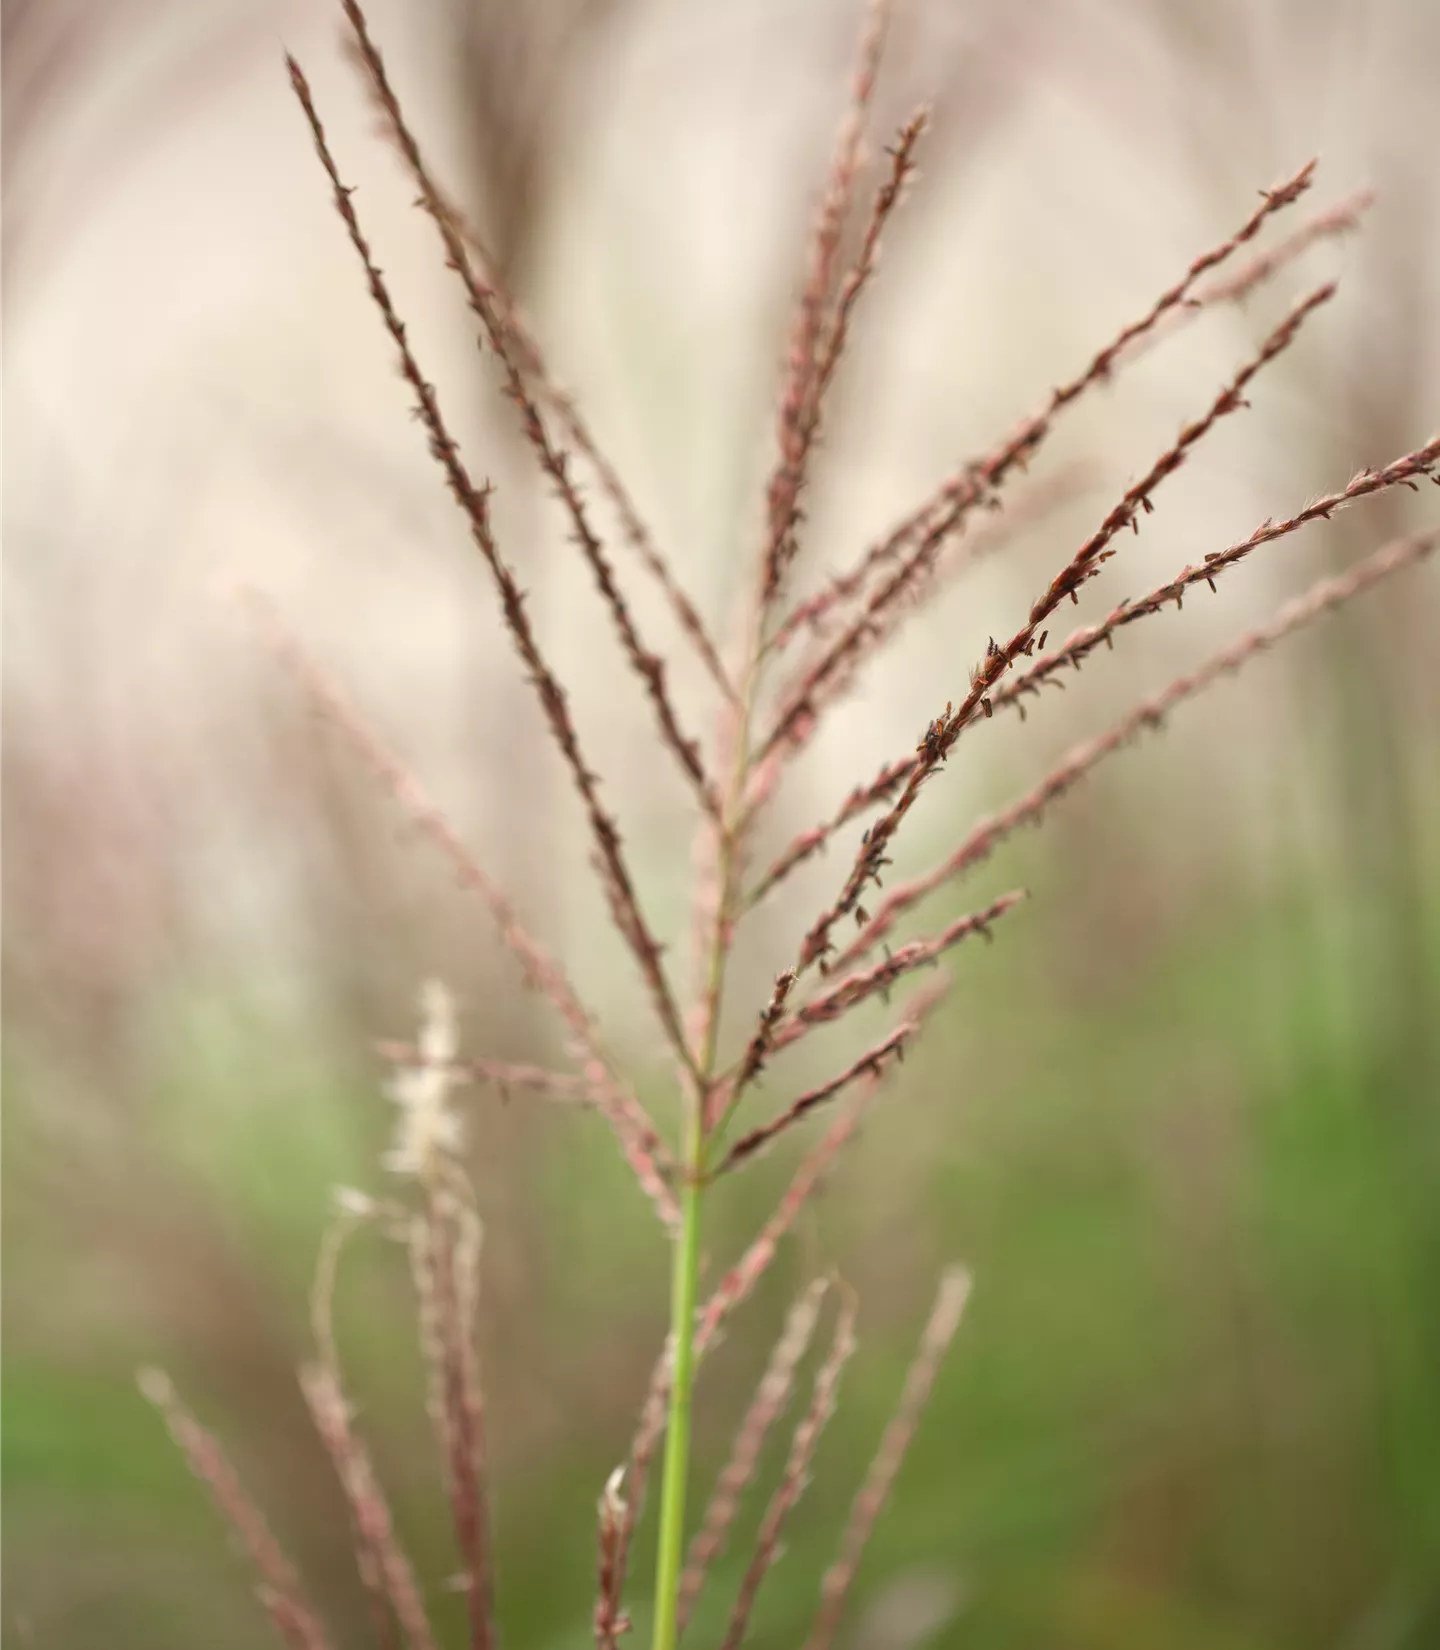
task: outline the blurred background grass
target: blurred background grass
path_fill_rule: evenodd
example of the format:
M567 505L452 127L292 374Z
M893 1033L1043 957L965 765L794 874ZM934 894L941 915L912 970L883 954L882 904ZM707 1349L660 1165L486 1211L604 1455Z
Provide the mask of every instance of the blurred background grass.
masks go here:
M585 871L586 845L332 221L278 62L278 39L301 55L683 961L686 801L646 746L642 707L533 480L406 189L370 130L327 4L5 8L6 491L4 1634L18 1645L251 1644L267 1632L240 1560L133 1384L137 1365L162 1363L222 1437L346 1642L367 1642L342 1511L292 1373L307 1348L306 1289L333 1186L377 1184L388 1119L371 1040L405 1030L418 979L439 973L464 1005L466 1048L555 1063L546 1016L442 869L313 725L216 585L239 572L285 609L563 952L662 1119L674 1110L656 1046ZM1440 1642L1440 747L1432 638L1440 606L1432 571L1291 642L1121 757L952 899L954 911L1023 882L1035 894L991 946L956 953L959 989L735 1326L701 1388L703 1484L795 1290L821 1266L858 1288L862 1344L786 1557L761 1593L756 1642L779 1646L802 1634L854 1487L897 1391L939 1267L962 1257L977 1275L975 1298L863 1573L844 1643L1417 1649ZM1247 211L1257 188L1324 152L1317 207L1360 184L1380 192L1360 240L1318 250L1287 288L1341 269L1342 299L1256 389L1249 411L1161 496L1096 607L1417 444L1436 424L1438 115L1417 41L1434 37L1431 4L901 6L877 131L935 99L936 134L840 389L811 511L810 578L844 562L963 455L981 449ZM373 16L442 166L549 341L690 587L722 612L751 541L788 294L858 15L832 2L706 8L677 0L376 6ZM487 1225L483 1332L499 1506L501 1625L510 1644L578 1645L589 1638L595 1497L622 1453L664 1328L666 1256L606 1134L593 1119L476 1097L468 1137ZM1270 292L1246 314L1206 317L1059 434L1052 465L1081 460L1095 478L915 627L780 798L777 843L915 736L1004 621L1288 300ZM1320 573L1435 513L1430 495L1356 510L1160 620L1024 724L997 721L917 811L907 863L924 865L1073 741ZM353 1390L423 1574L437 1589L452 1565L400 1259L360 1249L339 1304ZM735 1036L846 857L808 867L743 948ZM713 1276L766 1214L793 1157L778 1153L716 1201ZM765 1097L847 1056L834 1043L774 1069ZM739 1567L732 1557L706 1596L697 1642L718 1631ZM681 672L688 720L705 725L703 679Z

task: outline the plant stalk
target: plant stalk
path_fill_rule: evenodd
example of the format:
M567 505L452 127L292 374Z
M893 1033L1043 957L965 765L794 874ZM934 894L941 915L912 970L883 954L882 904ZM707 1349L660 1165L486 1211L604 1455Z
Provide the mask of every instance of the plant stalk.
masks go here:
M676 1650L679 1577L684 1555L685 1517L694 1372L694 1331L697 1306L703 1186L699 1160L702 1142L697 1106L689 1152L689 1178L682 1197L681 1228L674 1245L671 1304L672 1368L662 1488L656 1582L654 1650Z

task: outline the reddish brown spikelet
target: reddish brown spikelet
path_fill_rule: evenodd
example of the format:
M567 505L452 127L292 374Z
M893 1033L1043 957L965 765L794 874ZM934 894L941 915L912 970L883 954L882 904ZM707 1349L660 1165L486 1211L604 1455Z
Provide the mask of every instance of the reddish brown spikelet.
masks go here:
M781 1481L772 1498L756 1538L754 1553L741 1584L721 1650L737 1650L744 1638L755 1598L764 1578L779 1557L781 1536L789 1515L808 1485L810 1468L821 1434L834 1412L841 1372L856 1348L854 1303L848 1300L843 1307L828 1356L816 1376L811 1403L795 1432Z
M864 629L858 633L844 667L833 674L822 691L807 693L808 662L798 667L778 693L779 704L787 705L804 698L809 710L784 737L787 758L799 753L819 726L822 714L852 687L861 667L892 641L909 620L928 614L929 604L942 588L1013 542L1016 537L1081 495L1092 479L1091 467L1079 463L1063 466L1053 474L1031 484L999 514L994 514L963 537L952 534L937 546L936 555L917 570L906 591L870 617ZM833 584L794 609L777 636L777 647L806 625L820 637L837 598ZM858 574L846 594L854 594L866 581Z
M1334 284L1326 284L1301 301L1272 332L1257 353L1237 373L1203 416L1187 425L1141 480L1133 484L1032 610L1031 624L1018 642L1019 651L1029 645L1034 629L1065 596L1078 601L1078 587L1096 573L1110 543L1125 526L1134 526L1138 512L1150 509L1150 493L1184 464L1188 453L1221 418L1244 408L1243 391L1258 372L1288 347L1311 312L1334 296ZM822 694L832 701L835 681L866 651L872 650L882 632L882 621L918 578L928 573L936 553L955 522L942 516L926 531L917 550L872 595L862 613L804 673L761 751L794 744L795 724L815 717ZM972 678L973 701L963 707L960 724L964 725L997 677L1007 666L997 651L988 655L980 680ZM982 480L972 482L977 500Z
M902 1059L906 1046L920 1033L924 1020L924 1009L916 1008L907 1013L904 1019L883 1038L867 1049L846 1067L823 1083L802 1093L784 1112L748 1133L738 1140L714 1173L718 1175L729 1171L742 1162L766 1149L776 1138L808 1116L816 1108L833 1100L861 1078L878 1078L891 1063Z
M554 1003L583 1060L587 1089L614 1129L639 1182L669 1226L678 1222L678 1207L670 1184L674 1166L640 1101L623 1086L600 1044L597 1028L562 969L519 921L512 905L465 846L451 824L414 775L370 731L269 603L250 590L241 593L267 644L303 688L317 712L347 740L384 788L453 863L462 885L479 894L488 907L504 942L518 961L527 983Z
M928 123L928 112L919 109L902 128L890 152L891 171L877 193L856 261L844 280L814 368L814 382L803 404L798 407L794 415L798 426L794 439L802 482L805 459L813 447L819 430L824 399L833 379L847 340L856 307L877 266L883 229L899 203L915 168L914 151ZM794 560L793 532L798 519L798 490L797 486L785 558Z
M971 1288L970 1274L961 1268L951 1268L942 1279L931 1315L926 1325L898 1405L856 1501L842 1539L839 1557L823 1579L820 1610L805 1650L828 1650L878 1514L887 1500L932 1389L939 1366L960 1322Z
M370 36L364 14L355 0L343 0L343 8L353 30L359 54L425 205L440 234L448 264L461 277L470 306L479 319L503 370L507 394L517 409L525 436L570 518L573 531L615 625L628 660L647 688L663 742L673 752L709 812L718 814L718 800L704 770L698 743L683 734L666 684L664 661L644 646L571 476L567 456L552 443L536 402L527 388L503 306L473 267L463 237L446 200L433 178L390 84L381 54Z
M676 580L615 465L599 445L572 395L555 383L546 366L543 353L517 301L500 280L495 260L458 209L437 190L437 200L453 225L481 262L483 284L489 289L514 358L539 397L549 406L572 448L587 461L618 518L624 538L665 597L681 630L686 634L719 690L733 703L736 691L698 610Z
M977 934L989 941L993 925L1028 896L1022 888L1001 895L980 910L957 918L938 934L917 940L886 956L882 963L842 978L817 997L806 1003L776 1030L771 1040L775 1050L785 1049L819 1025L831 1023L875 995L885 996L899 978L934 963L944 952Z
M735 1083L736 1093L748 1085L761 1071L765 1060L774 1045L773 1041L775 1030L783 1018L785 1006L797 977L793 972L788 971L778 976L769 1002L762 1014L759 1026L748 1047Z
M514 359L541 399L550 407L571 445L590 465L619 519L627 543L663 592L677 620L719 688L732 700L735 691L698 611L673 576L620 475L591 432L572 396L559 386L548 371L541 348L518 303L498 274L497 262L474 227L432 178L433 202L422 197L419 204L441 216L481 262L483 284L488 290ZM346 42L380 116L381 129L409 167L412 160L397 135L388 78L377 83L373 65L384 63L372 44L368 56L356 36L371 40L362 16L358 30Z
M800 298L791 339L786 379L780 398L778 442L779 456L767 490L768 536L763 560L762 605L768 609L774 602L797 549L796 536L801 498L810 451L819 420L820 371L819 358L824 328L823 315L833 287L840 240L850 208L860 164L864 124L873 95L888 20L889 0L873 0L851 92L851 102L837 139L829 180L812 243L809 270Z
M781 1242L823 1180L841 1149L852 1137L867 1106L880 1089L891 1068L868 1071L859 1082L857 1094L820 1141L802 1161L772 1215L733 1267L725 1274L698 1315L695 1342L697 1358L709 1348L729 1314L744 1303L769 1268ZM949 981L942 978L915 995L911 1003L911 1013L922 1018L930 1015L949 991Z
M872 781L853 790L828 821L796 837L761 878L748 900L750 906L755 905L793 870L825 845L833 834L859 815L891 799L914 767L913 755L908 755L882 769Z
M1340 237L1357 229L1363 216L1374 203L1374 191L1362 190L1309 219L1293 233L1264 253L1258 254L1232 275L1209 283L1195 291L1187 301L1187 309L1197 310L1229 303L1239 304L1319 241ZM1170 319L1176 322L1180 317L1173 312Z
M430 435L431 451L444 470L451 491L466 516L472 534L496 581L504 618L583 803L596 845L613 920L636 958L662 1026L676 1055L689 1060L683 1030L662 964L660 949L642 913L616 827L600 800L598 780L583 758L564 692L543 657L524 609L524 598L507 564L502 560L491 531L487 490L475 488L443 421L435 394L420 372L380 271L374 264L350 200L350 191L341 183L305 78L295 61L287 58L293 86L310 125L317 152L332 185L336 207L365 269L370 290L399 352L402 372L414 391L420 416Z
M751 1404L739 1428L730 1457L719 1478L700 1530L692 1541L678 1592L677 1631L683 1633L711 1565L722 1553L744 1489L751 1482L769 1430L785 1411L793 1389L795 1373L811 1342L828 1284L823 1278L812 1283L791 1308Z
M1105 733L1072 749L1032 790L999 813L979 822L950 856L934 869L892 890L861 933L838 955L836 966L851 964L872 950L889 933L898 918L939 887L958 878L986 858L1000 842L1022 826L1040 820L1048 809L1108 756L1130 744L1142 732L1160 729L1169 711L1243 665L1284 636L1369 590L1376 584L1428 556L1437 545L1437 534L1420 534L1396 541L1371 555L1345 575L1321 580L1299 597L1285 604L1270 624L1254 630L1208 658L1193 671L1175 679L1158 694L1144 700Z
M1334 294L1334 284L1326 284L1298 303L1218 396L1204 416L1186 426L1145 475L1129 489L1093 536L1084 543L1032 607L1027 621L1002 647L992 641L963 702L926 744L895 804L872 828L837 903L821 915L806 937L796 972L823 958L831 948L829 934L838 919L856 909L866 886L875 881L891 839L915 801L925 780L945 759L961 733L982 707L988 717L994 702L990 696L1000 678L1021 655L1031 653L1042 625L1066 597L1078 600L1078 589L1096 572L1114 537L1125 525L1133 525L1155 487L1182 464L1187 453L1220 418L1244 405L1240 396L1252 377L1290 344L1306 318Z
M298 1575L278 1545L259 1511L250 1500L216 1438L198 1423L180 1401L169 1378L161 1371L151 1369L140 1372L138 1382L142 1394L159 1410L174 1441L183 1452L193 1473L206 1485L219 1512L239 1538L260 1577L259 1596L284 1642L294 1650L329 1650L329 1640L320 1619L304 1595Z
M1017 704L1064 668L1076 668L1094 648L1111 640L1115 632L1136 621L1159 612L1172 603L1181 605L1185 591L1201 583L1213 588L1214 578L1250 555L1256 549L1320 519L1328 520L1336 511L1395 486L1415 487L1422 479L1440 480L1435 473L1440 461L1440 437L1435 437L1424 446L1380 469L1361 471L1343 488L1315 500L1294 515L1279 522L1266 521L1247 538L1221 552L1209 553L1199 567L1186 567L1178 576L1138 600L1123 602L1101 623L1078 630L1061 646L1033 661L993 696L995 705Z
M1284 184L1264 193L1262 203L1235 234L1194 261L1179 281L1166 290L1143 316L1125 326L1076 376L1054 389L1041 409L1021 422L1005 441L981 459L964 462L950 479L868 550L856 570L832 582L830 594L811 599L810 616L817 618L860 591L878 568L900 559L900 568L888 586L891 598L910 587L934 559L945 539L955 531L971 510L989 500L1015 469L1024 467L1046 439L1056 416L1096 385L1107 381L1120 358L1134 356L1137 343L1153 335L1160 322L1184 317L1198 282L1256 236L1270 216L1294 203L1310 187L1316 163L1312 159ZM1268 269L1251 277L1245 291L1268 276ZM906 547L919 537L919 546L906 556Z

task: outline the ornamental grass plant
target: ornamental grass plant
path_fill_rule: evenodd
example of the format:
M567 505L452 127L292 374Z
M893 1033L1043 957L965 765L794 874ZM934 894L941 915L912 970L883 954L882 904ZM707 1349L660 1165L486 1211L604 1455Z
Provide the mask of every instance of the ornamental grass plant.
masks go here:
M1027 896L1019 887L938 925L926 907L1115 753L1162 727L1172 711L1284 638L1422 561L1440 539L1434 528L1379 545L1341 574L1323 579L1075 748L1005 807L971 824L935 864L916 864L907 825L977 738L1004 737L1086 664L1098 667L1135 625L1178 613L1280 541L1386 492L1436 481L1440 438L1430 437L1310 499L1282 499L1255 530L1107 609L1084 612L1091 583L1163 509L1166 480L1198 457L1216 424L1243 415L1277 356L1302 348L1337 293L1333 282L1302 292L1224 384L1199 390L1191 418L1133 459L1135 478L1078 545L1056 545L1052 574L1019 611L995 613L987 647L935 684L933 714L876 774L858 773L821 819L774 854L759 849L775 796L825 724L839 719L876 658L932 609L936 595L1048 510L1044 484L1011 498L1061 420L1199 314L1287 282L1308 245L1356 229L1368 203L1360 196L1307 216L1314 162L1263 192L1223 237L988 450L964 458L947 481L829 579L806 578L806 484L823 454L828 399L878 269L881 244L924 155L927 113L918 108L872 158L871 107L884 53L886 6L871 7L814 223L774 412L773 460L747 558L747 595L736 612L706 613L690 598L581 409L553 381L542 349L487 253L436 177L359 3L343 0L349 49L442 259L462 290L522 432L648 708L655 761L672 764L690 791L696 829L688 933L662 933L624 831L626 807L594 765L565 684L566 662L541 639L494 523L481 461L462 453L388 284L301 64L286 65L324 186L391 346L418 431L488 574L509 638L585 820L619 955L637 974L671 1061L673 1105L652 1113L571 979L406 764L387 747L264 596L244 594L259 631L326 727L372 771L378 797L408 817L486 911L528 986L552 1009L569 1064L553 1069L504 1063L464 1045L457 1006L440 983L425 986L415 1035L381 1043L397 1125L379 1190L344 1190L317 1268L304 1396L344 1492L378 1645L430 1650L435 1577L417 1576L358 1424L332 1322L332 1303L349 1243L368 1231L407 1250L471 1646L498 1644L486 1435L505 1420L487 1409L476 1325L485 1214L467 1173L461 1094L473 1086L585 1108L604 1118L671 1255L669 1323L629 1450L597 1492L594 1642L615 1650L643 1606L655 1650L671 1650L685 1633L771 1435L791 1425L778 1481L760 1519L724 1628L724 1650L746 1642L754 1602L802 1509L818 1441L837 1404L863 1306L843 1278L820 1273L797 1296L707 1502L693 1479L693 1417L709 1353L756 1287L843 1147L880 1107L886 1082L948 993L945 959L961 943L1002 941ZM959 1264L942 1274L896 1406L819 1589L808 1650L836 1642L860 1563L973 1287ZM217 1442L153 1369L141 1382L254 1562L265 1607L287 1644L317 1650L335 1642ZM735 1174L792 1132L807 1142L790 1185L751 1242L716 1278L704 1275L707 1212ZM825 852L833 891L800 928L767 993L749 1001L734 966L738 935L797 869ZM889 1029L809 1087L788 1084L776 1057L876 1003L891 1004ZM674 649L689 653L707 678L713 713L693 726L672 691ZM630 591L652 580L669 610L668 652L639 626ZM637 1529L654 1519L654 1573L633 1563ZM594 497L622 529L613 545L599 527Z

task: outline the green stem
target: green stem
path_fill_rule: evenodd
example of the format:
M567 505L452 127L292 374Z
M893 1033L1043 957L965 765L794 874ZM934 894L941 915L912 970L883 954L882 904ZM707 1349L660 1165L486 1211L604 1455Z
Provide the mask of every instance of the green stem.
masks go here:
M653 1650L676 1650L680 1570L683 1558L695 1356L694 1340L699 1281L701 1212L710 1147L706 1115L714 1082L721 1006L728 950L726 937L736 891L738 837L747 823L743 796L749 771L750 728L763 653L764 607L757 597L747 644L733 762L720 822L717 871L720 885L706 990L707 1009L705 1030L694 1066L697 1081L686 1132L680 1233L675 1241L672 1265L671 1328L673 1355L661 1497Z
M684 1546L686 1494L690 1446L691 1407L694 1370L694 1331L698 1292L702 1190L699 1171L700 1134L698 1124L693 1131L691 1177L682 1198L682 1227L674 1246L671 1311L673 1358L661 1500L653 1650L674 1650L677 1633L678 1590Z

